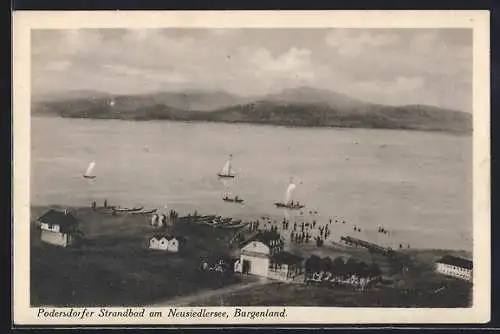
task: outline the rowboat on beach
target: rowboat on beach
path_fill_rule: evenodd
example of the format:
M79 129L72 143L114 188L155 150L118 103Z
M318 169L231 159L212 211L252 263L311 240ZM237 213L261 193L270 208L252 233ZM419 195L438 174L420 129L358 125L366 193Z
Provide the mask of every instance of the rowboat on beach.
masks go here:
M143 209L143 206L138 206L140 207L128 208L122 208L118 207L114 208L113 209L114 212L132 212L139 211Z
M219 228L228 229L237 229L242 228L250 224L247 222L243 222L243 224L240 220L240 223L236 224L230 224L219 226Z
M153 210L141 211L132 211L131 214L140 215L146 214L150 214L154 213L159 209L151 209Z

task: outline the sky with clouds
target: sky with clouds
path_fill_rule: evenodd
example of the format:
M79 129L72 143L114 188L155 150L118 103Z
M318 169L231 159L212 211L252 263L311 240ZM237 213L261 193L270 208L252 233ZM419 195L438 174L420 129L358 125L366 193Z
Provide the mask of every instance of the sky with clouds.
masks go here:
M298 86L308 86L327 89L367 101L395 105L421 103L467 111L472 110L472 31L468 29L139 29L82 29L78 30L32 30L32 91L34 95L69 90L91 89L116 94L130 94L161 91L204 90L222 90L241 95L260 95Z

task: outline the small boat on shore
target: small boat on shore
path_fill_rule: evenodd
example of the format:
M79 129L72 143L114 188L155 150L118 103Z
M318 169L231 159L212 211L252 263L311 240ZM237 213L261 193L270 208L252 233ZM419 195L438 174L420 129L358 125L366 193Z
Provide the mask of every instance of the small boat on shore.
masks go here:
M243 222L239 221L241 222L237 224L231 224L219 226L220 228L227 229L235 229L242 228L250 224L247 222Z
M211 226L218 226L227 224L231 222L232 220L233 219L229 217L227 218L223 218L219 216L220 217L215 217L214 219L207 221L207 224Z
M146 214L150 214L154 213L159 209L151 209L153 210L141 211L132 211L131 214L140 215Z
M131 208L122 208L116 207L112 209L113 211L118 212L133 212L142 210L144 208L141 206L137 207Z

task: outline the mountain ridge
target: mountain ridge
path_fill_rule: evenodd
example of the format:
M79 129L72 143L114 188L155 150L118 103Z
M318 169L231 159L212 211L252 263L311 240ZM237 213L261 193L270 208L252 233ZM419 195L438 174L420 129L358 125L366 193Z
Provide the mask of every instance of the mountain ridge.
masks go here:
M395 106L369 103L338 93L307 87L299 87L259 97L243 97L222 91L210 92L205 91L177 92L160 92L148 94L128 95L112 95L90 91L91 96L73 94L73 98L45 101L33 101L32 114L36 116L40 115L80 118L146 120L170 120L265 124L307 127L335 127L401 129L431 131L440 131L460 133L470 133L472 129L472 115L459 111L421 104L414 104Z

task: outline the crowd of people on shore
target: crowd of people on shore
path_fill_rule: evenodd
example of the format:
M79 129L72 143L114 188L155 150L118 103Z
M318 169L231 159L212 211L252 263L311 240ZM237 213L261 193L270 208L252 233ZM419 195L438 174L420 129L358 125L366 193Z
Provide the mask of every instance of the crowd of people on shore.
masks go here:
M249 231L253 232L263 230L267 230L279 233L283 236L289 237L291 243L298 244L306 244L314 241L317 247L321 247L331 234L331 226L334 220L330 218L328 223L320 225L315 218L310 222L303 221L299 222L294 221L293 225L289 219L285 218L279 223L275 220L272 220L268 217L261 217L265 221L256 220L249 223ZM337 218L336 223L341 223ZM311 214L315 214L312 211Z
M301 210L299 213L299 222L295 221L291 222L289 218L283 218L280 222L273 220L268 216L263 216L253 221L248 222L247 230L253 232L266 230L273 231L282 235L283 237L288 238L291 244L305 244L314 243L318 248L323 246L325 242L332 238L332 230L338 230L332 225L344 225L349 223L345 220L328 216L328 221L325 223L320 223L316 220L319 216L318 211L312 210L305 211ZM166 225L167 221L171 222L179 220L179 213L173 209L167 214L161 214L157 213L152 215L151 224L155 226ZM378 226L377 233L390 236L391 232L383 226ZM359 233L363 231L361 227L357 225L353 225L352 230ZM198 217L199 213L196 211L187 214L187 217ZM410 248L410 244L405 244L399 243L399 249L406 248ZM94 200L91 206L93 210L97 210L97 204ZM113 208L108 205L108 201L105 199L103 208Z
M262 221L258 219L249 223L249 230L253 232L261 230L267 230L279 233L284 237L289 238L290 244L305 244L314 243L318 248L323 246L325 241L332 240L332 231L339 231L334 225L345 225L349 223L345 220L333 217L328 217L327 223L320 223L317 221L318 215L317 211L309 210L309 220L304 216L304 212L300 212L300 221L290 221L290 219L284 218L281 221L273 220L269 217L261 216ZM391 232L383 226L378 226L377 233L390 236ZM353 232L361 233L364 230L358 225L352 225ZM400 243L398 249L406 248L410 248L410 245ZM344 227L342 232L347 233ZM334 236L338 236L337 232ZM395 247L398 247L396 243Z

